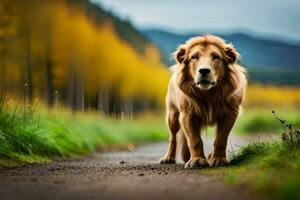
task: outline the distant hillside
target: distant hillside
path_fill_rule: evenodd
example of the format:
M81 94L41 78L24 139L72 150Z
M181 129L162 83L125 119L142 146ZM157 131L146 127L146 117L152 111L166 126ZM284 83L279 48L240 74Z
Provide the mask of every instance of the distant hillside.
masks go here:
M253 80L265 83L287 84L292 85L300 84L300 45L295 45L280 41L275 41L273 40L256 38L242 33L235 34L226 35L218 34L214 34L223 38L228 42L232 42L242 56L242 64L248 68L250 72L250 78ZM163 56L163 60L166 64L170 65L174 63L174 60L170 56L172 52L174 52L178 45L184 43L189 38L197 35L201 35L201 33L197 34L177 34L154 29L152 30L146 30L142 31L145 36L159 47Z

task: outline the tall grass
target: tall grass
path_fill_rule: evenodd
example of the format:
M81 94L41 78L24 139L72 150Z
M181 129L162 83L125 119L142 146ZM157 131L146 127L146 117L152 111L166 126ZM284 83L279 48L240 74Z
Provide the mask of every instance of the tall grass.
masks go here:
M299 189L300 175L300 150L299 146L291 146L287 145L283 142L261 142L259 143L253 143L241 149L240 153L231 159L231 168L222 171L222 177L225 177L225 180L231 183L236 183L249 186L256 190L258 189L271 199L278 199L282 200L299 199L300 193Z
M300 195L299 187L300 179L300 130L296 129L290 124L278 117L274 111L273 112L276 121L277 119L280 123L279 124L282 128L282 140L264 142L252 143L247 146L242 148L238 155L231 155L231 160L230 164L234 167L227 171L223 171L227 180L234 183L245 184L249 185L255 189L258 189L262 191L271 199L280 199L282 200L299 199Z
M103 117L96 113L89 112L87 113L79 113L73 114L67 110L60 108L60 112L48 110L45 112L38 104L37 99L32 106L27 104L27 99L22 96L15 102L11 100L6 100L6 89L2 89L0 100L0 167L10 167L12 163L50 161L52 157L61 156L72 156L88 154L93 152L98 149L104 148L109 145L120 145L125 146L132 143L137 143L155 141L167 138L166 130L163 119L149 119L123 120L119 121Z

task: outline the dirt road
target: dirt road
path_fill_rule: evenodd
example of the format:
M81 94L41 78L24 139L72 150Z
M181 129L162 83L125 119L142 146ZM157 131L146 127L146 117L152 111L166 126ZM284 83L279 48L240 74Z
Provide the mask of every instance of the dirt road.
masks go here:
M53 199L75 200L80 199L104 199L108 200L113 199L136 199L140 200L147 199L151 200L162 199L203 199L207 200L214 199L226 199L230 200L239 199L262 199L256 194L251 193L245 188L226 185L220 182L217 177L211 177L201 172L201 170L185 170L183 164L169 165L161 165L157 164L160 157L164 154L167 143L159 143L141 146L135 150L130 152L104 153L99 153L92 157L88 157L72 160L69 159L57 161L50 164L39 164L29 165L15 169L2 171L0 174L0 199L2 200ZM230 137L229 149L238 145L245 145L245 141L235 137ZM211 151L212 140L207 138L205 149L207 154Z

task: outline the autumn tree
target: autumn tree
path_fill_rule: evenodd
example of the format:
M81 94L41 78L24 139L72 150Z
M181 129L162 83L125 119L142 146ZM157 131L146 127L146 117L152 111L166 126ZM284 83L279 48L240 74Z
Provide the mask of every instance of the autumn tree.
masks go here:
M28 96L31 101L34 95L43 96L50 107L54 101L55 90L59 92L60 102L74 110L96 109L101 113L113 115L117 117L131 117L133 112L147 109L152 109L163 104L169 74L160 63L160 57L156 47L149 43L145 45L142 53L137 51L137 47L128 42L133 39L124 40L119 34L111 17L100 21L93 15L93 4L89 13L86 8L88 1L63 1L46 0L42 1L33 0L23 1L6 1L5 6L14 7L19 11L11 12L10 20L16 18L17 20L11 20L11 25L18 33L13 44L14 48L5 43L1 49L1 56L5 55L4 49L16 49L18 53L14 54L13 59L15 67L9 68L21 77L19 81L15 83L15 87L26 82L28 86ZM5 78L14 79L12 74L5 72ZM7 26L0 26L0 30L7 30ZM6 18L0 18L0 24L4 23ZM7 69L2 65L1 70ZM1 9L5 3L1 2Z

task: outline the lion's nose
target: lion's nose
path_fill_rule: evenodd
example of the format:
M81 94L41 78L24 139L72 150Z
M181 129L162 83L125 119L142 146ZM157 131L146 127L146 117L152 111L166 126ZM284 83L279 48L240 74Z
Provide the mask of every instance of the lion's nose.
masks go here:
M199 68L199 73L203 75L205 75L209 74L211 70L208 68L201 68L200 70Z

